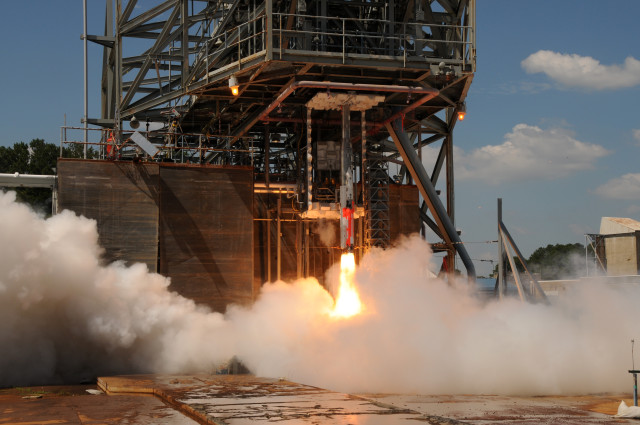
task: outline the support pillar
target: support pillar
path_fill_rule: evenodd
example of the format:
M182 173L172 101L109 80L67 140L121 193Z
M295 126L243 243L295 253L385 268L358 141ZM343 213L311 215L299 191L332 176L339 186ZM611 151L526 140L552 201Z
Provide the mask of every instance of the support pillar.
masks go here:
M497 284L498 296L501 300L503 298L506 292L505 280L504 271L504 255L505 257L504 243L501 230L502 216L502 198L498 198L497 204L498 226L498 273Z
M307 108L307 123L306 121L307 128L307 193L307 209L310 210L312 206L312 194L313 184L312 177L313 167L312 144L312 133L311 108Z
M413 145L404 131L402 127L402 122L400 118L393 121L393 126L389 123L385 124L388 132L393 140L407 167L434 217L438 227L441 232L448 249L455 249L465 266L467 273L470 282L475 282L476 275L474 266L452 223L433 186L430 179L418 157Z
M282 257L281 246L281 241L282 237L281 232L281 195L282 194L278 193L277 204L277 253L276 251L277 259L277 281L281 280L281 261Z

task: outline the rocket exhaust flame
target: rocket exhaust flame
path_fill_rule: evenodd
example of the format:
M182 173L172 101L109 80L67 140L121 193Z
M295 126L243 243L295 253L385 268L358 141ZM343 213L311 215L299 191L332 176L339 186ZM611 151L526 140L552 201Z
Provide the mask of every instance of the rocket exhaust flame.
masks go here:
M339 281L339 286L334 308L331 313L331 317L349 318L362 312L363 308L360 298L354 283L355 267L355 255L350 251L349 253L343 253L341 259L341 267Z

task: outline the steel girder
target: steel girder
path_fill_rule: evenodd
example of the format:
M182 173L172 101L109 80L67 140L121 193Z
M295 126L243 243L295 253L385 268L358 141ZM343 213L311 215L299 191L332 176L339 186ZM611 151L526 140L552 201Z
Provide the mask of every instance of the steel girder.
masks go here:
M103 45L102 116L88 122L118 129L135 114L138 119L156 121L178 118L183 133L219 135L227 145L256 150L256 170L277 165L290 170L286 178L303 174L305 155L300 147L306 114L305 103L320 90L349 90L299 87L274 109L269 106L292 85L299 81L328 82L347 85L355 83L382 86L420 87L437 90L437 95L427 99L410 90L386 94L385 102L366 113L366 141L388 162L406 161L390 139L389 124L400 118L414 150L426 145L441 143L440 152L429 175L432 187L445 178L446 216L454 224L453 130L456 123L455 113L465 100L475 69L475 0L396 0L373 2L359 2L339 0L194 0L167 0L148 6L137 0L106 0L105 34L87 38ZM442 218L425 203L421 210L421 216L438 237L443 237L442 247L450 253L459 252L438 223ZM324 138L333 138L340 111L315 112L312 121ZM240 82L240 95L234 98L227 87L231 75ZM359 152L360 136L354 136L354 151ZM453 271L452 254L448 260Z

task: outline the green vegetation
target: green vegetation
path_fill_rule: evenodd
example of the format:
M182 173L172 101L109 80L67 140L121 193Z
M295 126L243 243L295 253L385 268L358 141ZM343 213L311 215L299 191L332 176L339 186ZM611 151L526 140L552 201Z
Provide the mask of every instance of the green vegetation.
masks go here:
M56 144L47 143L42 139L33 139L29 144L19 142L10 147L0 146L0 173L14 173L44 175L54 175L60 148ZM35 210L50 214L51 208L51 190L44 188L12 188L16 193L17 200L28 204ZM83 145L76 144L63 148L63 157L68 158L83 158ZM88 157L93 158L97 157L96 152L89 148Z
M553 280L576 276L576 259L583 259L584 255L584 245L577 243L573 244L550 244L545 247L541 247L535 250L529 258L525 259L530 272L535 273L540 273L540 280ZM519 272L523 272L524 268L518 258L514 256L514 262ZM492 276L496 276L498 271L498 265L495 265Z
M530 271L540 273L542 280L552 280L575 276L576 262L576 258L584 259L584 245L577 243L572 244L562 244L548 245L545 247L541 247L534 251L527 261Z

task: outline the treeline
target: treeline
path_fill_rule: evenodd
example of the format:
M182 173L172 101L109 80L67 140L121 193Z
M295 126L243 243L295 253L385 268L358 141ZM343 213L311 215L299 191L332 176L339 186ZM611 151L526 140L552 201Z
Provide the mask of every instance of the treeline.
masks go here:
M30 143L18 142L9 147L0 146L0 173L13 173L43 175L55 175L57 160L60 155L60 149L58 145L47 143L42 139L33 139ZM35 210L50 214L52 198L51 190L44 188L5 188L15 190L17 200L28 204ZM63 149L63 158L83 158L83 145L75 144ZM91 149L88 156L95 157L95 152Z
M584 264L585 246L579 243L572 244L550 244L545 247L541 247L535 250L528 259L525 259L530 272L539 274L541 280L549 280L562 279L574 277L584 268ZM518 257L514 257L514 262L519 272L525 271ZM496 276L498 271L497 264L494 268L494 276Z

